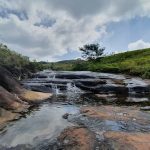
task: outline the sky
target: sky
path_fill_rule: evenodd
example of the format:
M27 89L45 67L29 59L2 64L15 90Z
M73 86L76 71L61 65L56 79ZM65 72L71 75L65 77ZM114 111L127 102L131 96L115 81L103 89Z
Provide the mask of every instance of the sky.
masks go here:
M108 54L117 53L129 50L141 49L150 47L150 0L80 0L0 0L0 43L6 44L10 49L20 53L38 61L54 61L72 59L80 58L81 54L79 51L79 47L81 47L85 44L95 43L99 43L101 46L106 48L105 53Z

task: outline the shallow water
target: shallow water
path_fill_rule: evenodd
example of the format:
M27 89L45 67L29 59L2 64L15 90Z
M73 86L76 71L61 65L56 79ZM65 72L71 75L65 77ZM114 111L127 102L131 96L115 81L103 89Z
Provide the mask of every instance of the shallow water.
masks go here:
M49 103L45 103L40 106L35 110L31 111L31 113L26 115L25 118L21 118L20 120L13 122L5 128L5 132L4 130L0 135L0 145L2 146L9 147L13 147L22 144L26 144L35 145L35 144L47 139L53 139L57 137L65 127L71 126L74 125L61 117L66 113L70 113L73 114L78 112L78 108L76 106L70 105L53 104Z

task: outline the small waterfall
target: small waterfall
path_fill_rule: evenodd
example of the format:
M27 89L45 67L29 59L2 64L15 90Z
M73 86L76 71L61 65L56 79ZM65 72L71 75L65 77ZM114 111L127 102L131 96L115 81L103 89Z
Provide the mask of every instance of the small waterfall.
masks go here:
M55 79L55 75L56 76L54 72L52 72L48 74L48 79Z
M60 90L58 89L57 84L53 84L52 82L51 87L52 85L52 90L56 95L60 94Z
M81 93L81 90L80 89L76 87L74 83L67 83L67 90L68 92L77 93Z

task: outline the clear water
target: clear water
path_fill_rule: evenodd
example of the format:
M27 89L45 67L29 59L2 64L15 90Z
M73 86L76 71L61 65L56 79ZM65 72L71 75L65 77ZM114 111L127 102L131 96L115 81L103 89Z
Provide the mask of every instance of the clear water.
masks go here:
M0 135L0 144L1 146L12 147L22 144L28 144L33 145L42 141L46 139L52 139L52 140L58 136L66 127L74 125L61 117L66 113L68 113L73 114L78 112L78 108L76 106L70 105L64 105L56 104L46 103L33 110L23 118L17 121L13 122L5 128L5 132L3 131Z

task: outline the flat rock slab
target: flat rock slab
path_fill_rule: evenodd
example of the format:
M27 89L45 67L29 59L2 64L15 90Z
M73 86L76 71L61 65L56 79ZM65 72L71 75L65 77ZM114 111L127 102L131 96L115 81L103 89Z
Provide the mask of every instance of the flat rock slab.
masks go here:
M61 148L65 150L90 150L94 149L95 142L95 138L94 134L87 129L82 127L71 127L69 128L64 130L58 138L59 146Z
M52 95L51 93L45 93L32 91L26 90L24 92L20 94L20 98L27 101L27 102L31 102L35 103L33 102L37 103L35 102L40 102L48 99L53 96Z
M149 125L150 123L150 114L146 112L140 111L140 108L132 106L119 106L121 107L113 106L98 106L96 107L85 107L81 108L81 113L85 115L83 116L87 116L93 118L97 118L101 120L105 120L120 121L125 121L136 122L142 124Z
M105 135L104 136L105 140L101 143L100 148L106 150L104 149L121 150L150 150L150 133L133 133L117 132L107 132L103 134Z

